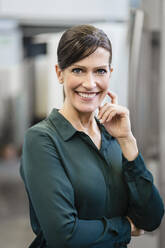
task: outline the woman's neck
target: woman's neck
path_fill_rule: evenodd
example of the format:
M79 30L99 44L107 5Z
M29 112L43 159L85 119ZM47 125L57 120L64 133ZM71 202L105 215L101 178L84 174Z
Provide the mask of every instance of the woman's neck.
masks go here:
M74 128L87 134L92 140L98 149L100 149L101 145L101 135L100 130L98 126L94 117L94 112L90 113L84 113L80 112L75 109L74 109L68 105L66 105L64 104L62 109L59 110L60 113L71 123Z
M97 124L96 123L93 112L89 113L84 113L80 112L75 109L68 107L64 105L60 110L59 112L74 126L77 130L82 131L90 132L95 129Z

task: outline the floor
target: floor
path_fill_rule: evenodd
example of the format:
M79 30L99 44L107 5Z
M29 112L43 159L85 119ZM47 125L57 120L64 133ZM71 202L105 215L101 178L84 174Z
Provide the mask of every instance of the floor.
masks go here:
M28 204L24 186L21 179L19 175L19 161L20 160L16 159L11 161L0 161L0 248L27 248L31 242L33 240L34 236L31 230L30 225L28 213Z
M17 217L9 218L11 219L2 220L0 226L0 233L1 239L0 237L1 243L1 248L27 248L33 239L34 236L30 228L29 220L28 217L22 216Z

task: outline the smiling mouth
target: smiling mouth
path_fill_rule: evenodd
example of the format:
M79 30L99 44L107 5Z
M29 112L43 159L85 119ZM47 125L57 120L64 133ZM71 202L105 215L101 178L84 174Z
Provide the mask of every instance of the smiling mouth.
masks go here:
M83 92L77 92L76 90L76 93L81 97L90 99L88 98L92 98L99 94L99 92L89 92L91 93Z

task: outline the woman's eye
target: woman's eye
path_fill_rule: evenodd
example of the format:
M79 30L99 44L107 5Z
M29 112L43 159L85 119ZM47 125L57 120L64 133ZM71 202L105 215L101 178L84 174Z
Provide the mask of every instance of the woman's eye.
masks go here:
M80 68L74 68L73 67L72 72L78 74L82 72L82 69Z
M98 69L97 72L99 74L105 74L107 71L104 69Z

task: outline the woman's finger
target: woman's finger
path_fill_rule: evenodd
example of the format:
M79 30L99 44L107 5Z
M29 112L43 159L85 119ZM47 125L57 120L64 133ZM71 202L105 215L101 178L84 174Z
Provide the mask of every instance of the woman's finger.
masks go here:
M108 118L109 120L109 118L112 114L113 112L117 112L113 109L107 108L107 109L103 114L100 120L101 123L103 123L107 121Z
M139 236L144 235L144 230L136 228L136 230L132 232L131 236L135 236L135 237Z
M114 104L110 104L106 103L105 105L101 107L98 115L98 119L102 119L104 123L105 119L107 120L105 121L110 121L112 119L111 114L113 112L115 112L116 115L126 115L128 111L127 110L127 109L119 105ZM105 114L106 118L103 118ZM109 116L107 116L108 114L106 113L109 113ZM113 116L114 118L114 115Z
M116 116L117 115L119 114L114 110L110 113L110 114L106 120L106 122L108 122L112 120L112 118Z
M145 231L144 233L144 230L140 229L140 235L144 235Z
M105 103L103 106L99 107L98 119L101 119L102 117L102 116L107 109L110 105L109 103Z
M111 98L111 103L114 104L118 104L118 99L117 95L113 92L112 91L108 91L107 95Z

